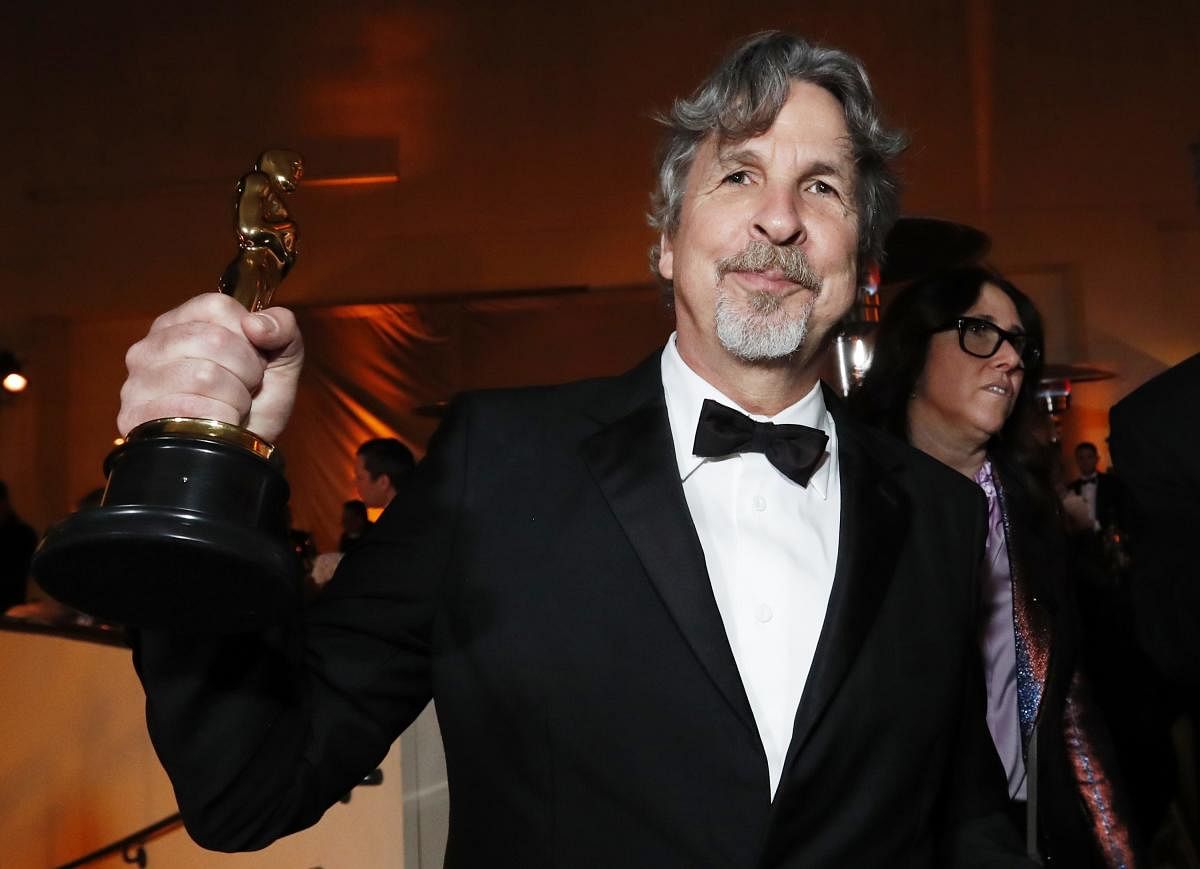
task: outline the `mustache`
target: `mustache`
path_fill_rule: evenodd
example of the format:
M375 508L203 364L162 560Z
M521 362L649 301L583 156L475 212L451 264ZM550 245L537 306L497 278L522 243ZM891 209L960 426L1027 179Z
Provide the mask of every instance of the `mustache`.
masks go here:
M769 271L778 271L788 280L818 294L821 287L821 279L801 248L789 246L780 246L761 241L750 241L742 251L717 261L718 280L723 279L728 273L735 272L763 273Z

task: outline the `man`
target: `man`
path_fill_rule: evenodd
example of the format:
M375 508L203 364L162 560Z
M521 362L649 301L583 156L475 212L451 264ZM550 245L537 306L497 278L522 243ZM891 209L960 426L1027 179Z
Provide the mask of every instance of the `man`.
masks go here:
M6 482L0 480L0 614L4 613L8 608L25 603L31 557L37 545L37 536L34 530L17 515L12 506Z
M368 508L384 508L391 502L404 480L411 472L415 464L412 452L396 438L374 438L361 443L356 453L354 474L356 488L360 498Z
M1200 468L1193 436L1200 427L1200 353L1156 376L1115 405L1110 412L1111 444L1114 465L1127 487L1132 504L1131 528L1133 608L1139 636L1161 673L1193 697L1200 684L1200 578L1193 540L1200 526Z
M1003 778L985 726L976 637L977 571L985 532L982 494L959 474L847 419L816 379L821 346L851 304L863 266L877 258L898 204L887 162L903 144L880 123L864 72L853 58L780 33L750 39L670 115L655 204L656 271L673 289L678 331L662 352L621 377L550 387L469 395L456 400L412 478L299 624L258 637L197 638L143 630L136 660L148 694L148 722L193 837L209 847L254 848L311 823L378 761L433 695L443 732L452 798L447 866L671 867L1013 865ZM292 316L281 308L250 316L212 294L170 311L132 351L120 427L184 408L243 423L270 439L286 422L303 351ZM206 332L230 378L200 392L185 359Z
M1085 441L1076 446L1074 455L1079 477L1067 484L1067 489L1082 498L1087 506L1092 529L1097 532L1121 527L1122 509L1121 483L1116 477L1098 471L1099 453L1095 444Z
M1200 727L1200 576L1193 542L1200 525L1200 466L1193 435L1200 427L1200 353L1155 376L1116 404L1110 411L1110 445L1114 466L1126 488L1128 499L1128 530L1132 557L1129 581L1132 617L1138 642L1152 663L1125 686L1148 684L1162 692L1155 705L1124 698L1137 715L1153 715L1170 722L1182 712L1190 717L1194 727ZM1151 805L1162 810L1178 779L1181 793L1200 784L1200 764L1193 753L1191 764L1175 763L1162 737L1149 748L1161 747L1166 756L1149 771L1159 785L1159 802Z

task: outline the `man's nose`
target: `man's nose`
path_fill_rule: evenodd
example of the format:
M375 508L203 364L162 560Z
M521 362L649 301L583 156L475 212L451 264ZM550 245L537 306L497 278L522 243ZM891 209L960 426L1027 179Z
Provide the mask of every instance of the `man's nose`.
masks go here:
M801 243L805 238L804 224L794 190L781 185L765 189L759 206L754 215L753 233L757 239L781 246Z

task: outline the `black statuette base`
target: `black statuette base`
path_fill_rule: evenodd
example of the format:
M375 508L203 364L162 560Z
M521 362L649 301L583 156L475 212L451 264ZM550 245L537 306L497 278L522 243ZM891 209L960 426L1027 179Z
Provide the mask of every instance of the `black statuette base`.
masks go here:
M286 537L288 485L273 463L238 445L189 437L155 437L130 441L110 454L105 465L110 478L102 506L74 514L48 532L35 555L33 572L40 585L57 600L105 620L134 626L226 631L250 630L278 621L300 605L300 562Z

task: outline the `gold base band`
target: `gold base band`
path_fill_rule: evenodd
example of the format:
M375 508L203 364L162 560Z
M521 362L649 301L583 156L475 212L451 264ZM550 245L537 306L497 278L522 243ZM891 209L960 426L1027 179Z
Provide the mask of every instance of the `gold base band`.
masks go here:
M275 451L275 446L247 429L215 420L176 417L151 420L141 424L129 432L125 441L144 440L166 437L188 437L239 446L269 461Z

